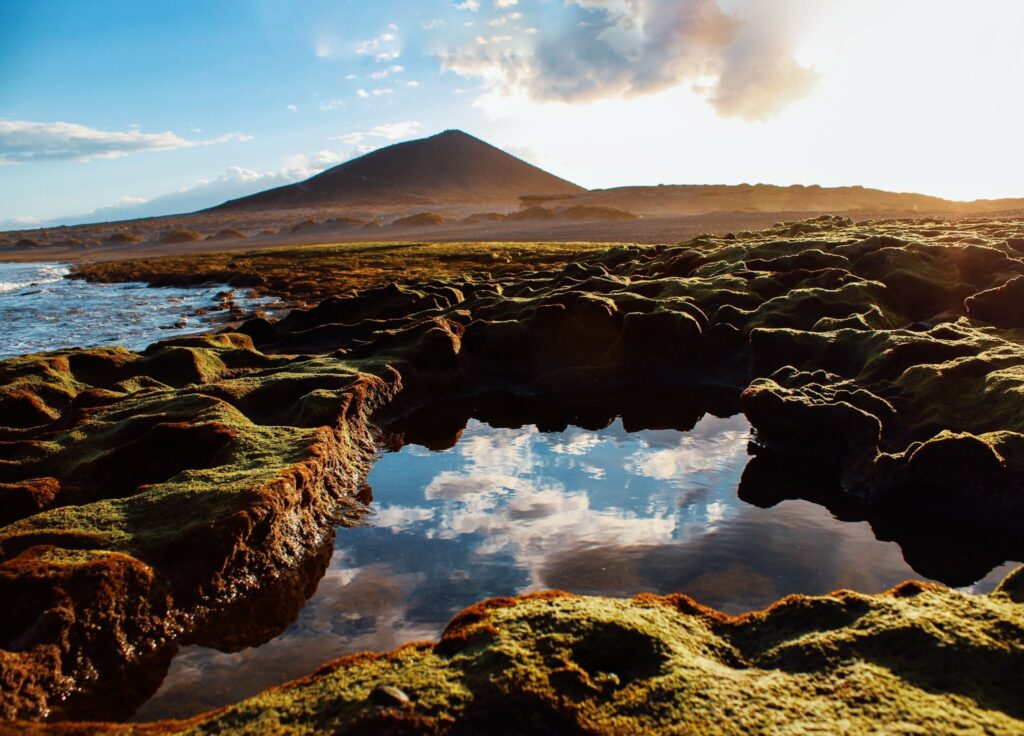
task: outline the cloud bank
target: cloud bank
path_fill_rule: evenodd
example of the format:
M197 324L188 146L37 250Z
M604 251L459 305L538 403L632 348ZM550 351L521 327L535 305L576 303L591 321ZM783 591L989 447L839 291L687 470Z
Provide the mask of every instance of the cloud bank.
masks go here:
M213 179L201 179L179 190L149 199L131 196L122 197L117 204L99 208L85 214L42 220L31 218L17 218L0 221L0 230L82 224L135 219L193 212L220 204L231 199L247 196L266 189L288 184L307 178L348 159L350 155L328 150L324 150L312 155L303 154L286 157L280 170L263 172L233 165Z
M704 96L719 116L761 121L777 114L788 105L809 93L817 79L816 73L798 64L787 41L774 24L748 23L723 11L716 0L567 0L560 21L518 34L472 42L437 54L444 70L483 80L489 90L500 94L523 95L537 102L584 103L607 98L640 96L687 84Z
M127 131L105 131L74 123L58 122L36 122L20 120L0 120L0 164L13 164L43 161L87 161L98 158L117 158L134 153L149 151L164 151L236 141L249 141L251 137L236 132L212 139L198 140L185 139L170 131L159 133L145 133L135 129Z
M87 213L44 220L31 217L20 217L0 221L0 230L73 225L109 221L116 221L192 212L214 206L229 200L250 195L263 190L300 181L376 148L383 142L394 142L412 137L418 134L422 126L418 121L401 121L376 126L368 130L355 132L329 138L344 143L349 150L343 151L324 149L312 154L297 154L284 157L279 169L262 172L239 166L229 167L215 178L197 180L182 189L149 199L135 196L123 196L116 204L99 208Z

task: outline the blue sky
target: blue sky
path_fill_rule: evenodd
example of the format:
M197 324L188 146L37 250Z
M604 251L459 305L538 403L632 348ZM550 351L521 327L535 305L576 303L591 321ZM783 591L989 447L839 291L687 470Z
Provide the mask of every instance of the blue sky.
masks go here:
M0 224L8 227L84 215L123 218L192 209L300 178L377 146L458 127L588 187L666 183L860 184L960 198L1024 196L1019 125L1024 109L1015 89L1024 81L1024 4L1013 0L858 0L310 0L137 0L4 0L0 5Z

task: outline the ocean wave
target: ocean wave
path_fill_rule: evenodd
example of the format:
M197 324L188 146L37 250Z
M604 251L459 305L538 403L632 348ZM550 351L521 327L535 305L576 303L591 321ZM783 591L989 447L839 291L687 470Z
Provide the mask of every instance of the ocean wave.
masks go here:
M17 263L0 264L0 293L9 293L32 287L61 281L71 271L68 266L61 264L43 264L33 263L27 264Z

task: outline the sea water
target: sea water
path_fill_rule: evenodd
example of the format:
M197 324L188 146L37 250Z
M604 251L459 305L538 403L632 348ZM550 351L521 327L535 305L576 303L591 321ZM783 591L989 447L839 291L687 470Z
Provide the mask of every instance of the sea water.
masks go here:
M221 285L211 285L194 288L149 288L140 283L102 284L67 278L69 267L58 263L0 263L0 358L64 348L121 345L138 350L160 339L211 330L226 319L221 296L227 287ZM236 291L231 294L232 301L245 311L274 306L277 300Z

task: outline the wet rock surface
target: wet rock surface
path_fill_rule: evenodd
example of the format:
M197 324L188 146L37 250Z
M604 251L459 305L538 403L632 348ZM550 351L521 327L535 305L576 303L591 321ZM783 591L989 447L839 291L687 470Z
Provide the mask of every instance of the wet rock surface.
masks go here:
M619 246L564 265L498 274L438 272L431 280L376 285L293 312L280 321L251 320L235 334L167 341L138 354L117 348L58 352L0 362L0 487L5 525L0 531L0 584L17 604L0 622L0 704L6 717L95 716L84 703L130 672L158 670L175 641L216 639L233 606L248 612L269 582L305 569L245 640L256 643L315 579L320 544L340 515L358 516L360 480L374 449L374 428L437 403L496 391L545 403L599 404L610 396L670 396L704 390L737 401L757 431L757 453L740 491L769 504L789 493L837 507L851 504L910 549L929 550L921 535L985 536L1005 561L1020 553L1024 478L1024 337L1014 313L1024 262L1015 246L1024 223L1012 221L897 221L857 225L844 218L824 217L754 233L699 238L677 246ZM926 587L875 598L847 594L782 602L766 613L733 620L680 601L531 598L487 606L457 619L438 648L408 647L390 655L346 659L314 676L203 721L210 729L275 730L285 723L437 731L505 723L512 732L650 730L675 722L722 733L780 729L784 719L827 724L849 718L854 731L895 713L900 698L911 699L900 717L929 731L1020 730L1018 678L994 674L1022 670L1019 598L1012 578L997 595L973 597ZM581 641L602 621L594 642L630 637L644 614L670 617L655 643L622 646L632 663L619 673ZM557 658L516 627L540 607L564 640ZM365 709L372 687L395 682L415 707ZM778 487L781 468L818 483ZM364 677L389 662L402 677ZM484 672L504 673L494 681L473 679Z
M3 412L8 427L0 429L0 493L18 502L4 504L8 522L0 532L0 588L9 605L3 614L0 705L5 715L80 715L93 709L75 702L95 689L166 660L162 653L176 640L223 639L216 622L229 617L225 609L252 611L251 598L260 599L316 557L339 515L358 516L358 481L374 450L364 417L393 390L388 382L321 358L269 358L255 351L243 335L170 340L139 354L120 349L60 352L4 362L0 404L22 410ZM245 621L253 636L238 636L248 647L283 625L279 608L295 613L320 576L314 573L311 586L299 575L290 592L257 611L263 621ZM122 694L126 716L134 709L132 698Z

